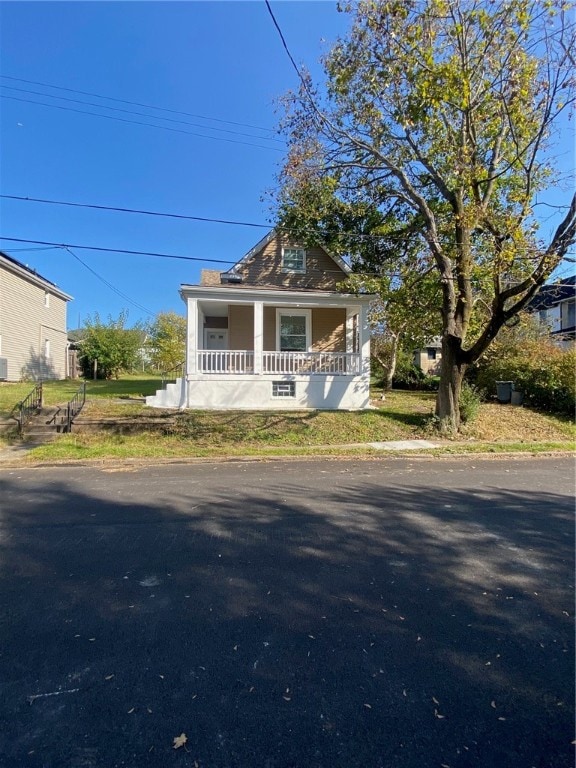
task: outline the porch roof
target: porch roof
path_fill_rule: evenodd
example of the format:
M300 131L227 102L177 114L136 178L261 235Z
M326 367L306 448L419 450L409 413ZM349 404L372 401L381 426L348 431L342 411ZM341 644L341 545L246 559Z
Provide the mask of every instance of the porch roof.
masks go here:
M257 288L246 285L222 286L203 286L183 284L179 287L181 298L185 301L189 298L196 298L206 301L213 301L231 303L253 303L258 300L268 304L284 305L295 304L313 306L344 306L354 304L367 304L377 297L372 294L353 294L325 291L317 291L310 289L290 290L274 288Z

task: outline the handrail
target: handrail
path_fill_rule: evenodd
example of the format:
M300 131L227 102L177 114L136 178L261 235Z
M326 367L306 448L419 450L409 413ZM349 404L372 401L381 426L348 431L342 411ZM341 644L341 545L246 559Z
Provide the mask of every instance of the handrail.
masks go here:
M22 436L24 425L31 417L33 413L37 413L42 408L43 402L43 384L41 380L26 397L12 409L19 412L19 416L13 416L16 420L18 424L18 431L20 436Z
M71 432L72 425L74 418L81 412L86 400L86 381L83 381L82 385L77 391L71 400L67 403L66 410L66 432Z
M181 361L176 365L169 369L161 373L161 382L163 387L168 379L176 379L180 377L178 375L174 376L167 375L177 371L178 371L180 376L183 375L184 369L185 361Z

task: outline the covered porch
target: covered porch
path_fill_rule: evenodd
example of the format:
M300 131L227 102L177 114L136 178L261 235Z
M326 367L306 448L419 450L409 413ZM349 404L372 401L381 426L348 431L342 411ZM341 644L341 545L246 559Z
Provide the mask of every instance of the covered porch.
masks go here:
M182 286L181 294L187 305L187 352L184 378L176 386L180 402L176 407L225 409L239 408L262 409L292 408L359 409L369 407L369 332L367 313L370 297L314 291L293 291L239 287Z

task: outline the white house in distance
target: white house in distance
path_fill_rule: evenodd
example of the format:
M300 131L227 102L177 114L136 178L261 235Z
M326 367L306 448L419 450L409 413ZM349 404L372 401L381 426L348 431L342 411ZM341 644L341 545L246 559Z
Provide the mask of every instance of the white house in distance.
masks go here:
M184 376L145 400L148 405L161 408L298 410L302 409L357 410L369 407L370 355L369 344L368 307L373 296L338 293L337 286L350 272L345 262L320 247L304 248L273 230L250 250L231 270L223 273L203 269L200 285L181 284L180 293L187 307L187 349Z
M0 251L0 380L13 381L67 378L68 374L67 303L72 297L60 290L57 286L28 267Z

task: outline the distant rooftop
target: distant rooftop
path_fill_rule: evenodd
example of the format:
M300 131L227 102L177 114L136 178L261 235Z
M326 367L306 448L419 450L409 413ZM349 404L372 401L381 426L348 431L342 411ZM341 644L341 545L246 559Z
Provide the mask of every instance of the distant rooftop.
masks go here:
M49 280L35 270L2 251L0 251L0 264L2 261L7 262L15 267L16 271L28 273L32 279L54 289L55 294L56 293L66 300L71 300L72 298L58 287L54 282Z

